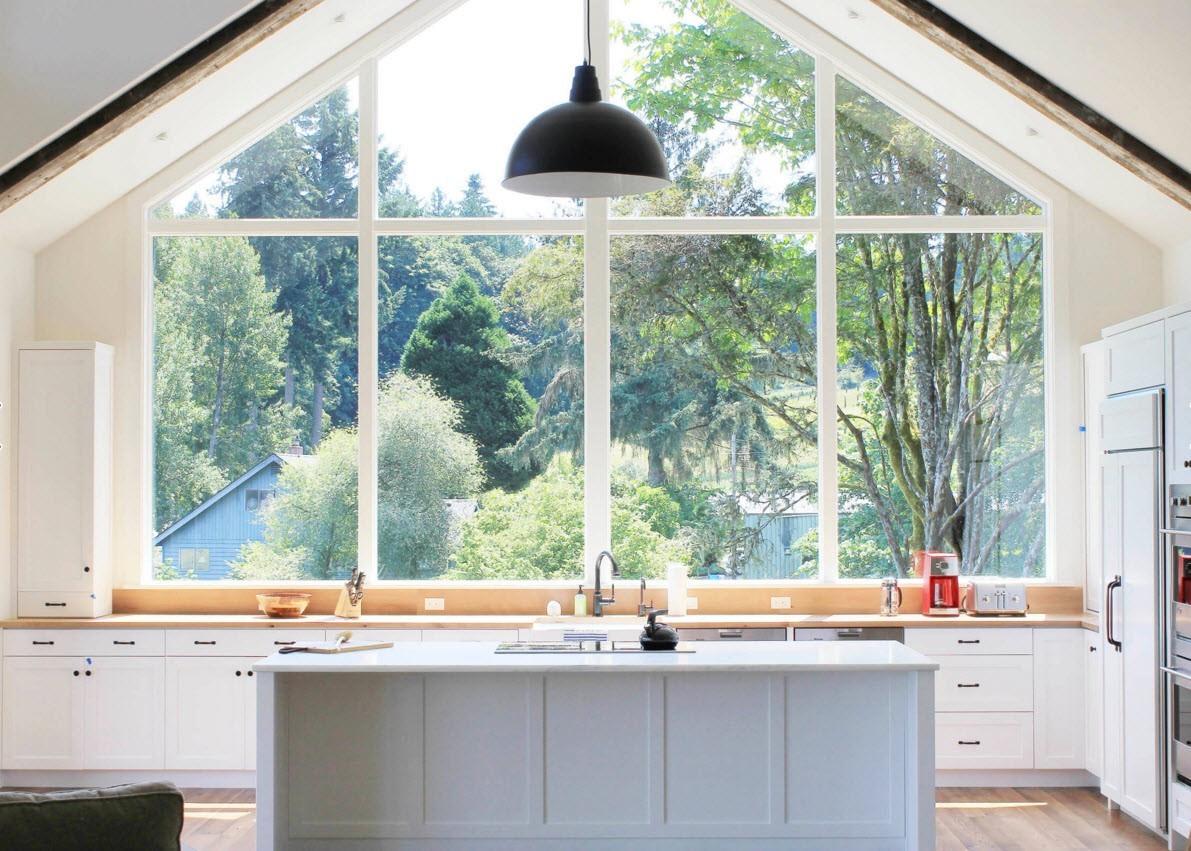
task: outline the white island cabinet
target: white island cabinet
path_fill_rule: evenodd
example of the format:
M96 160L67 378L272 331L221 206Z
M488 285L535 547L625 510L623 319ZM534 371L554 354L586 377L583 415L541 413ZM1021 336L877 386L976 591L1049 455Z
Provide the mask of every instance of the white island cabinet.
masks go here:
M895 642L699 644L694 653L497 654L495 642L408 643L383 650L334 655L274 655L256 665L258 849L368 848L373 849L723 849L930 849L934 847L934 672L938 664Z

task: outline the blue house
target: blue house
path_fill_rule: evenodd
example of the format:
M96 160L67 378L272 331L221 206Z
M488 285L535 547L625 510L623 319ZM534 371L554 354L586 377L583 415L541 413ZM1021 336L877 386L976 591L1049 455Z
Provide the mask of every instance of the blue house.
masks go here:
M213 495L192 511L159 533L153 540L156 559L177 569L185 576L192 571L198 580L217 580L227 578L231 563L239 559L242 545L250 541L261 541L264 537L261 510L276 493L279 474L284 465L314 460L312 455L274 453L261 460L238 478Z

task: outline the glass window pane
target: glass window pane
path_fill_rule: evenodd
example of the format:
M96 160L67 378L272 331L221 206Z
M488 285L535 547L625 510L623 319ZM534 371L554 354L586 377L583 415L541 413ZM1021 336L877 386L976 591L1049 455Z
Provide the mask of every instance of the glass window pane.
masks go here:
M611 100L630 109L653 127L667 154L675 187L658 193L621 199L614 204L614 214L625 216L686 216L813 215L815 210L814 164L814 59L726 0L611 0L613 26Z
M838 253L840 512L840 577L909 576L914 550L941 550L960 554L962 574L1039 577L1045 575L1045 488L1042 275L1042 236L1035 234L851 235L840 240Z
M836 152L837 210L842 215L980 215L1041 214L1038 205L848 80L836 76Z
M508 154L517 135L534 116L568 99L573 68L582 61L582 3L577 0L469 0L396 49L379 63L379 107L381 215L388 217L426 216L443 217L526 217L579 215L580 209L574 202L514 193L501 188Z
M506 236L388 237L380 239L381 297L378 492L379 571L381 579L582 579L584 531L583 485L582 242L574 238Z
M156 534L152 544L163 551L157 578L178 578L174 553L182 546L209 550L202 579L323 579L348 575L356 560L357 496L356 437L357 403L357 244L353 238L215 236L154 239L154 506Z
M352 80L330 93L180 193L153 213L156 218L239 218L243 219L354 218L358 216L358 81Z
M639 236L612 239L612 548L626 577L663 576L668 561L686 562L693 577L713 579L800 579L817 577L816 285L814 248L810 237L738 236Z

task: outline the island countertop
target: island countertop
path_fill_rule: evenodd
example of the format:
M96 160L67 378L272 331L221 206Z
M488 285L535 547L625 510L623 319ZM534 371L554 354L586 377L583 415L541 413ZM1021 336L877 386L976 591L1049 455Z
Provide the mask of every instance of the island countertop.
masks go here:
M335 654L290 653L274 654L252 666L254 671L272 673L548 673L576 671L678 673L712 671L787 672L862 671L936 671L938 663L898 642L869 641L865 642L758 642L747 644L704 642L694 645L694 652L496 653L498 642L477 642L433 644L405 643L384 649Z

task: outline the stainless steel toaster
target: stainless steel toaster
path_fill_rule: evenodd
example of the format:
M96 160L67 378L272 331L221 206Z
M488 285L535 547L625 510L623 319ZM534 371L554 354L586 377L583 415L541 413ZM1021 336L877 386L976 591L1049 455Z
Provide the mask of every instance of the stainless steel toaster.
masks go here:
M967 613L973 615L1025 615L1028 609L1026 584L1022 582L977 579L971 581L966 590L964 607Z

